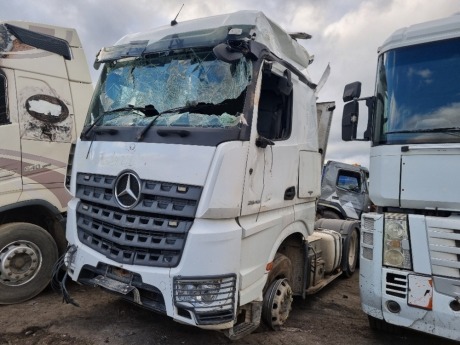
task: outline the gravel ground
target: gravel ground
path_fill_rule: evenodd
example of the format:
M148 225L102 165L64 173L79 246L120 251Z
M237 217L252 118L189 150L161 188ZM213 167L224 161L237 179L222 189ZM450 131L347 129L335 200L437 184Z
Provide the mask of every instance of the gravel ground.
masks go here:
M261 327L255 332L240 340L232 342L219 332L207 331L177 323L165 316L150 312L99 289L69 284L70 295L80 304L79 308L62 303L61 297L49 289L31 301L16 305L0 306L0 345L43 345L48 344L71 345L109 344L113 345L130 344L136 345L155 344L283 344L287 345L302 344L351 344L355 345L380 344L384 345L405 344L424 344L451 345L457 343L407 330L400 336L372 332L368 326L367 318L360 308L358 281L358 273L349 279L339 279L315 295L309 296L306 300L296 299L289 319L281 331L275 332Z

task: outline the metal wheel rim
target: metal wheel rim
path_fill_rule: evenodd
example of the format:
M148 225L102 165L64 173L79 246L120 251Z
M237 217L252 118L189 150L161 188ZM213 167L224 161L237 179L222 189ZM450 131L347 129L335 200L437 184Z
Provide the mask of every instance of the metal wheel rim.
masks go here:
M0 251L0 283L9 286L19 286L27 283L33 279L39 272L42 264L42 254L39 248L34 243L27 241L15 241L4 246Z
M286 321L289 315L293 298L292 297L293 295L291 287L288 283L287 279L283 279L276 286L276 288L273 288L269 301L271 309L271 327L275 329L280 328Z

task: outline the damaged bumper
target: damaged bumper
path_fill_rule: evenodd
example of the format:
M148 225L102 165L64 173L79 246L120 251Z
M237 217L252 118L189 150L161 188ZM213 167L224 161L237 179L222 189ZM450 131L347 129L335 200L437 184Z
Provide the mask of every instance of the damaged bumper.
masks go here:
M66 259L67 273L73 280L86 285L98 286L115 293L123 298L153 311L167 315L179 322L209 329L226 329L232 327L237 303L237 277L241 235L241 230L234 221L230 220L215 226L214 221L196 220L187 237L187 242L179 266L171 268L121 264L112 260L81 243L74 231L67 231L67 238L70 244ZM68 230L75 224L75 211L76 203L73 199L69 204L68 217ZM207 248L206 262L195 254Z

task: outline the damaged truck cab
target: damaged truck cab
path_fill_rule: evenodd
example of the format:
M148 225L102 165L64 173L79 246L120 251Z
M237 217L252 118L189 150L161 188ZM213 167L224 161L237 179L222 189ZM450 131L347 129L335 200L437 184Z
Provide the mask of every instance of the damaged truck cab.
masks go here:
M89 110L85 126L71 161L70 191L74 197L69 203L67 236L70 246L65 259L68 276L81 283L100 286L144 307L167 315L180 322L208 329L223 330L230 338L238 338L256 329L262 319L273 329L279 328L288 318L293 295L305 296L318 290L343 273L351 276L356 265L359 229L356 222L339 221L335 224L337 231L314 228L316 203L320 193L320 175L325 142L319 143L317 131L322 130L326 142L329 127L324 128L318 123L328 123L335 103L316 104L316 87L305 72L312 59L295 38L308 38L306 34L288 34L260 12L243 11L236 13L194 20L123 37L114 47L101 49L95 64L104 64Z
M74 29L32 23L8 21L0 23L0 232L0 304L18 303L33 297L45 288L51 279L52 269L60 253L64 252L66 247L65 232L65 212L70 196L64 187L66 168L70 147L82 127L93 89L86 60L79 37Z

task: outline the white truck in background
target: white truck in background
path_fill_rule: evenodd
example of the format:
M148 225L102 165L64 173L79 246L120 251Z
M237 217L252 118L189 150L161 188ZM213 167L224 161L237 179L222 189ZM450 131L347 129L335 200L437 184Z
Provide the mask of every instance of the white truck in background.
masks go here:
M235 13L176 23L147 32L125 36L113 46L99 51L96 63L104 66L91 103L84 129L69 163L71 176L70 191L74 198L69 203L66 232L69 247L64 260L68 276L83 284L102 287L146 308L167 315L179 322L203 328L224 331L229 338L236 339L255 330L263 319L271 329L279 329L289 316L293 295L305 296L317 291L342 274L349 276L355 271L359 242L359 222L326 219L315 229L316 203L320 194L321 171L334 103L316 104L317 88L305 71L313 59L296 40L311 37L303 33L289 34L259 11L241 11Z
M400 326L454 340L460 341L460 181L458 177L460 168L460 14L447 18L423 23L398 30L389 37L379 49L375 96L364 98L369 108L368 127L362 139L371 141L370 162L370 196L377 208L376 212L363 214L360 260L360 282L362 306L372 328L388 331L400 330ZM356 139L361 84L357 82L345 86L344 101L348 102L344 108L342 138L347 141Z
M58 257L66 249L65 230L65 212L70 196L64 187L69 150L81 129L93 89L87 64L79 37L74 29L17 21L1 21L0 29L0 304L18 303L34 297L46 287L50 281L53 267Z

